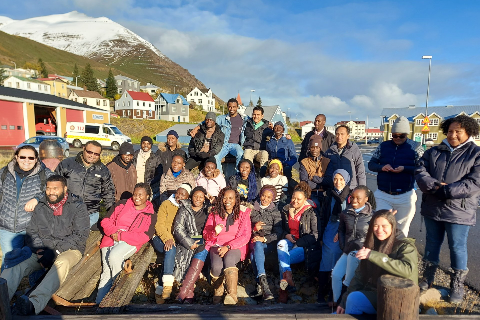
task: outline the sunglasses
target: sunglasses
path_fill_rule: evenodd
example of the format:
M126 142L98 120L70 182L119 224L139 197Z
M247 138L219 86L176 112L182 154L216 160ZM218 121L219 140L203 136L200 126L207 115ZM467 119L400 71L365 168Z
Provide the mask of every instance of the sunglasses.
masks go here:
M392 134L392 138L397 139L402 139L406 138L407 134Z
M92 151L88 150L84 150L88 153L87 154L96 156L97 157L101 156L100 155L100 153L96 153Z
M37 158L30 156L19 156L19 159L23 160L27 159L31 161L33 161Z

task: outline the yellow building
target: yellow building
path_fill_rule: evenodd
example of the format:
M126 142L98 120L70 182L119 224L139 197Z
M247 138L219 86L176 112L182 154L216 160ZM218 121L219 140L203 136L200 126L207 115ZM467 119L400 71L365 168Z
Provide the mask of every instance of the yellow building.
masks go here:
M66 79L59 77L50 77L48 78L44 78L36 79L50 85L51 94L59 97L67 99L68 97L67 85L68 83Z

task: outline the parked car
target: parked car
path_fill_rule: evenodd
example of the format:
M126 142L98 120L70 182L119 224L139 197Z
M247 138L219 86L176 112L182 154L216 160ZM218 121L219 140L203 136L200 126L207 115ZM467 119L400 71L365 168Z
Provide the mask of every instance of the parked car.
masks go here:
M69 145L65 139L61 137L55 136L47 136L43 135L39 136L32 137L17 146L18 149L24 145L32 145L38 152L39 150L39 146L42 141L47 140L57 140L60 144L62 147L65 158L69 157Z

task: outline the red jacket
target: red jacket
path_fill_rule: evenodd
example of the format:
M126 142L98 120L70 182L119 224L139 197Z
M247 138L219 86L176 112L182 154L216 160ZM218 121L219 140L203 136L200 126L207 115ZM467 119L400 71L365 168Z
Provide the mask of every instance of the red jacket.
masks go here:
M219 224L226 226L227 216L224 220L218 215L209 214L203 233L203 236L205 240L205 249L209 251L212 246L218 245L219 246L230 245L231 249L240 249L241 253L241 260L243 261L246 257L248 245L251 235L251 230L250 209L240 205L240 211L239 218L235 221L233 225L229 226L229 230L227 232L225 227L217 236L215 233L215 226Z
M112 246L114 245L114 241L111 235L119 231L119 240L137 247L137 251L147 242L152 238L155 232L155 225L157 217L154 213L153 204L149 201L147 201L147 206L142 210L136 210L133 202L131 198L127 200L123 200L116 203L110 210L107 216L100 222L105 235L102 239L100 246L100 248Z

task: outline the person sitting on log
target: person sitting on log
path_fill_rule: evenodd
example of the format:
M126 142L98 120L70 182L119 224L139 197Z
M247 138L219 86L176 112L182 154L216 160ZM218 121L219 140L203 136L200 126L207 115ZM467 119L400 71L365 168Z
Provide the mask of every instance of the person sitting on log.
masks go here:
M55 293L66 278L70 270L82 257L82 253L85 249L87 238L89 234L89 217L86 206L81 198L68 192L66 179L58 175L52 175L47 179L45 192L36 206L26 230L26 246L22 249L15 249L7 254L3 271L0 276L7 281L9 302L12 299L23 277L29 275L38 270L49 269L41 282L29 295L23 295L16 299L13 312L20 315L29 315L38 314L44 309L51 297Z
M135 187L131 198L117 202L109 211L106 217L102 219L101 224L104 234L100 246L102 261L102 273L100 279L96 302L98 305L109 291L116 277L122 270L123 262L139 250L146 243L153 237L155 229L155 225L157 217L154 213L153 204L148 200L152 193L149 185L145 183L137 183Z
M191 191L190 199L182 200L181 205L174 220L173 227L173 233L174 239L177 245L177 253L175 257L175 266L174 275L177 280L184 280L176 299L181 303L193 303L194 291L195 283L201 272L209 252L205 248L203 236L203 231L208 215L208 211L210 203L207 198L207 192L202 186L198 186Z
M268 163L267 172L267 176L261 179L260 186L271 185L275 187L276 191L276 196L273 202L277 205L278 209L281 210L287 203L288 180L286 176L283 175L283 167L282 162L278 159L273 159Z
M226 188L226 181L224 176L221 170L217 169L216 161L214 157L205 160L205 165L203 169L199 174L196 180L197 186L202 186L207 192L207 197L210 201L212 203L218 195L221 189Z
M170 297L173 287L174 279L175 257L177 253L177 249L174 237L172 233L174 220L177 214L178 209L182 200L186 200L190 195L192 188L189 184L185 183L180 185L175 194L171 195L167 200L162 203L158 211L155 229L156 233L152 240L152 244L156 252L165 253L163 267L163 275L162 279L163 287L163 291L156 293L156 302L159 304L163 304Z
M185 183L190 185L192 188L196 186L195 178L191 172L185 168L185 159L180 155L175 155L171 162L171 167L162 175L159 188L160 196L159 200L157 200L158 206L164 201L169 198L173 194L175 194L180 185Z
M247 206L247 203L253 204L258 195L257 188L257 181L253 164L250 160L242 159L238 165L238 172L234 175L229 178L229 186L235 190L239 193L242 204Z
M375 212L370 223L365 242L362 248L357 252L356 257L361 261L349 286L346 294L342 296L341 302L337 309L337 314L376 314L377 306L377 281L382 275L387 274L403 278L412 280L415 285L418 285L418 254L415 244L415 240L410 238L405 238L402 232L397 229L397 223L394 215L397 211L383 210Z
M218 304L222 302L224 292L224 288L223 284L225 279L227 293L223 302L226 305L233 305L238 302L237 293L238 271L236 264L240 261L245 259L247 251L247 244L249 243L251 232L250 209L240 204L240 194L234 189L230 187L225 187L220 193L208 217L203 233L205 241L205 249L210 252L212 285L214 289L213 304Z

